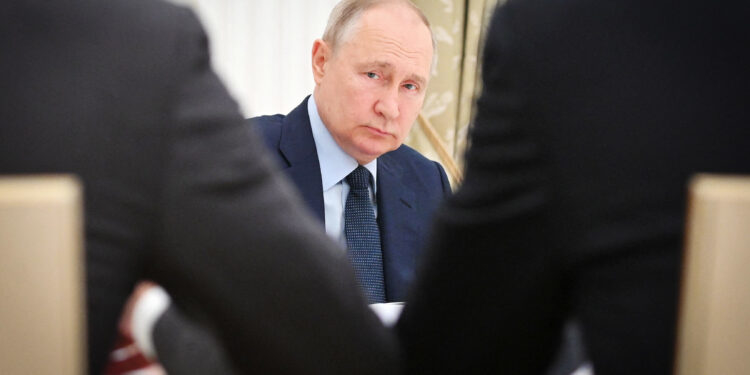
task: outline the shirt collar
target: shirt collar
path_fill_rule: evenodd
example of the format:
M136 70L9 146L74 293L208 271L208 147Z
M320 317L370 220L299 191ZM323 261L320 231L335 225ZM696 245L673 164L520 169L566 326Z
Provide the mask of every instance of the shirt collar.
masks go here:
M307 108L321 172L323 191L326 191L338 183L358 167L358 162L344 151L336 142L320 118L313 94L308 99ZM371 174L373 178L373 192L376 192L377 180L377 158L364 166Z

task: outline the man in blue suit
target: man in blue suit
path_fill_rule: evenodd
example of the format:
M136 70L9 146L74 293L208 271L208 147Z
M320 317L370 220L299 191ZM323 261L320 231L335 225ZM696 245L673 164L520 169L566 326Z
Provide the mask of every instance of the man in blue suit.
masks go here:
M359 265L353 258L355 273L370 302L403 301L414 275L419 253L427 238L431 217L440 202L451 190L441 164L427 159L403 143L422 106L434 53L434 41L427 20L419 9L408 1L371 1L343 0L332 12L323 38L313 42L312 61L315 91L287 115L262 116L247 120L251 127L261 133L268 148L276 155L279 165L296 186L310 209L323 225L328 235L341 244L341 251L352 251L346 228L347 204L351 188L346 177L356 170L365 169L371 184L368 188L379 234L380 260ZM155 347L160 359L170 373L228 372L231 367L211 345L195 346L196 342L207 342L202 330L184 321L176 310L170 308L154 324L154 316L163 309L146 307L138 303L134 323L136 340L152 356ZM384 285L380 297L373 293L364 274L379 274ZM152 291L147 300L157 299L160 291ZM139 312L158 309L157 313L139 314Z
M428 160L411 148L400 143L395 150L387 152L368 162L363 158L365 167L372 165L372 175L376 177L375 199L382 246L383 268L387 301L403 301L408 287L413 277L417 258L426 238L431 217L440 200L451 190L443 168L436 162ZM361 163L341 148L333 130L322 121L321 109L316 102L325 103L329 99L319 95L318 84L315 94L307 98L296 108L287 115L264 116L250 119L254 126L261 131L268 147L276 152L283 169L300 191L308 206L324 225L328 235L346 246L343 236L343 206L345 177ZM352 141L345 133L342 138Z

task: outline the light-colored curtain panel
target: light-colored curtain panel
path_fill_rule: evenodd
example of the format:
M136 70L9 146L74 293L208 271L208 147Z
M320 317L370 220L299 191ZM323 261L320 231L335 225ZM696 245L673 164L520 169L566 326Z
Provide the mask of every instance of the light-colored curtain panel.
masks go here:
M246 116L287 113L297 106L305 96L312 93L314 85L311 69L311 54L313 41L322 36L329 13L338 0L171 0L172 2L190 7L195 11L209 36L213 66L237 101Z
M449 154L460 168L462 164L468 130L472 117L474 101L479 89L479 59L486 29L491 15L497 3L504 0L412 0L423 11L430 21L438 44L438 55L436 64L433 68L431 79L426 96L422 114L433 127ZM417 123L406 142L431 159L442 161L444 166L448 163L441 158L436 146L429 139ZM450 176L455 187L456 176Z

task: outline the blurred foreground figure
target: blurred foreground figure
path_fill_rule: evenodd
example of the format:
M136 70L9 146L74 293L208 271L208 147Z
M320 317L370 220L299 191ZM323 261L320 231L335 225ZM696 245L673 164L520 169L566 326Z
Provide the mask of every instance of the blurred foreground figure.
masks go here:
M210 68L205 36L191 12L162 2L135 0L101 2L82 0L61 2L13 1L0 8L0 70L4 75L0 105L0 174L71 173L79 176L85 188L86 247L89 372L98 375L112 346L119 313L136 280L148 278L160 283L170 292L176 305L190 316L214 328L240 370L271 374L310 373L326 374L387 373L394 371L396 343L367 306L347 259L322 232L284 180L272 168L261 141L243 125L237 108Z
M750 86L750 63L744 50L750 43L747 6L740 2L595 1L510 1L495 13L484 54L483 87L471 140L464 185L439 213L428 262L422 270L398 327L410 373L471 373L544 374L557 347L562 324L567 316L577 317L596 374L670 374L672 367L687 181L695 172L750 173L750 117L745 90Z

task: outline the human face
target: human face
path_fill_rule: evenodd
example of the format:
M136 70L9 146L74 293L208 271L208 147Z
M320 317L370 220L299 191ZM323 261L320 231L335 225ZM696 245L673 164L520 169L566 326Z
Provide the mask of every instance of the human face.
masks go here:
M348 36L333 51L330 45L318 39L313 46L313 73L316 84L314 95L321 119L339 146L361 164L366 164L385 153L397 149L404 141L422 106L428 81L433 51L430 31L418 16L408 7L399 4L372 7L362 14Z

